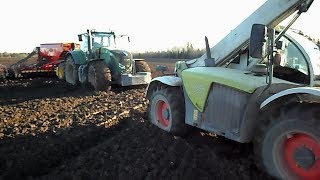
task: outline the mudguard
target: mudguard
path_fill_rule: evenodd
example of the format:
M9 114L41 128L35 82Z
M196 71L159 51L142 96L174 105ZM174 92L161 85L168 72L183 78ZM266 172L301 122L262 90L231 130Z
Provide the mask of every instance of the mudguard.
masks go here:
M69 53L65 56L68 57L66 56L71 55L73 57L75 64L77 64L81 65L86 63L86 57L85 53L81 50L76 50L72 51L68 52Z
M153 79L152 80L150 83L150 84L156 81L157 81L170 86L181 86L182 84L182 79L180 77L172 76L160 76L162 77L157 77Z
M308 94L318 96L320 97L320 88L314 87L300 87L296 88L293 88L282 91L271 96L265 100L261 103L260 108L261 109L267 105L271 102L277 99L287 95L294 94Z
M160 76L162 77L157 77L151 80L151 82L149 83L145 93L147 98L148 98L150 94L148 93L152 92L152 89L155 88L157 83L159 83L159 82L169 86L182 86L182 79L180 77L172 76Z

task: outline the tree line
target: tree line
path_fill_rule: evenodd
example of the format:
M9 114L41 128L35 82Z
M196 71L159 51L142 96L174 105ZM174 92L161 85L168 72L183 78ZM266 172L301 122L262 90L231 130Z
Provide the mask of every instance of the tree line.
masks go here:
M201 49L197 48L198 49L193 48L192 44L188 43L185 47L174 47L174 48L163 51L155 51L137 52L133 53L133 56L136 58L159 58L178 59L192 59L197 58L201 56L205 53L205 49ZM320 39L317 40L300 32L299 34L303 35L304 36L315 43L319 48L320 50Z
M299 34L307 38L308 38L308 40L312 41L314 43L320 48L320 39L313 38L310 36L304 33L303 31L299 30L298 33Z
M160 58L179 59L193 59L199 57L205 53L205 51L204 49L194 48L192 44L191 43L187 43L187 45L183 47L173 47L173 48L161 51L154 51L138 52L134 52L133 55L136 58Z
M23 58L27 56L29 54L27 53L14 53L2 52L4 53L0 53L0 57L5 58Z
M173 48L161 51L154 51L138 52L134 52L133 55L136 58L159 58L180 59L192 59L197 58L201 56L205 53L205 49L194 48L192 44L191 43L187 43L187 45L183 47L173 47ZM15 53L3 52L1 53L0 54L0 59L1 57L10 58L22 58L26 57L29 53ZM306 35L301 31L298 33L306 37L310 40L314 42L320 49L320 39L317 40Z
M194 48L192 44L191 43L187 43L187 45L183 47L174 47L170 49L163 51L154 51L138 52L134 52L133 55L136 58L161 58L180 59L193 59L199 57L205 53L205 49ZM29 53L14 53L2 52L4 53L0 53L0 57L13 58L22 58L26 57Z

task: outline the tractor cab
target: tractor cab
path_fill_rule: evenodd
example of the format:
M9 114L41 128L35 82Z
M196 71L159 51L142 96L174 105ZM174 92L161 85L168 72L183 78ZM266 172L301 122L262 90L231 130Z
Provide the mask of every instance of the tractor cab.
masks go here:
M98 49L102 47L104 47L110 49L115 49L116 47L116 39L115 33L111 31L109 32L97 32L93 30L87 30L87 33L80 34L79 33L78 38L81 43L81 50L85 52L90 52Z
M98 32L94 30L87 30L87 33L81 34L78 35L80 43L82 42L81 46L82 48L81 50L86 54L88 62L94 59L103 59L106 63L122 72L132 73L133 69L133 65L134 61L133 61L131 53L126 51L117 49L116 39L125 36L125 35L116 36L113 31L107 32Z
M280 79L292 82L311 86L315 86L318 80L320 73L320 60L319 62L320 53L319 49L317 45L307 38L291 30L286 30L286 33L266 32L262 32L266 35L259 35L259 31L264 28L264 26L255 24L252 32L253 36L250 40L249 54L250 54L248 61L249 66L250 70L255 71L257 66L264 65L266 74L270 76L271 83L272 81L272 76ZM254 37L258 35L261 38L258 40ZM258 45L257 42L264 42ZM254 62L257 58L259 62ZM275 44L272 46L268 45L270 44ZM254 53L258 52L258 54Z

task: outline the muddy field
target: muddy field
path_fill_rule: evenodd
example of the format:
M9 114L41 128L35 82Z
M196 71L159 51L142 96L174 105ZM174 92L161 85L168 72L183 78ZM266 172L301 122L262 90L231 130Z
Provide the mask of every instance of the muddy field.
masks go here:
M258 169L254 163L253 156L250 144L239 144L196 129L188 136L183 138L178 138L166 133L150 124L147 119L147 101L144 97L145 87L123 88L114 86L110 92L95 92L78 87L72 87L55 78L33 78L35 79L7 80L0 80L0 179L247 179L272 179L267 175ZM150 62L152 68L157 62Z

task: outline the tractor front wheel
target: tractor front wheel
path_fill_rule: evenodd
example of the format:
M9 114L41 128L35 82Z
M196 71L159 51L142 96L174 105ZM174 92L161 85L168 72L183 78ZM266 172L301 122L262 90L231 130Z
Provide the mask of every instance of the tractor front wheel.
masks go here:
M182 91L179 87L173 87L157 86L153 91L150 97L149 107L148 111L149 115L149 120L154 124L160 128L175 135L180 136L187 134L189 126L185 123L185 108L184 99Z
M102 61L96 61L89 64L88 75L88 82L94 87L95 91L107 91L111 89L111 85L112 79L111 72L107 65Z
M260 133L255 141L256 143L256 152L261 157L260 161L265 167L269 174L281 179L320 179L320 109L319 105L307 104L309 105L298 105L288 110L281 111L279 118L271 118L267 125L260 127Z
M77 65L75 64L73 59L72 56L68 56L66 59L65 70L65 80L69 83L73 85L78 85L80 83L79 80L78 75L78 71L79 65Z

